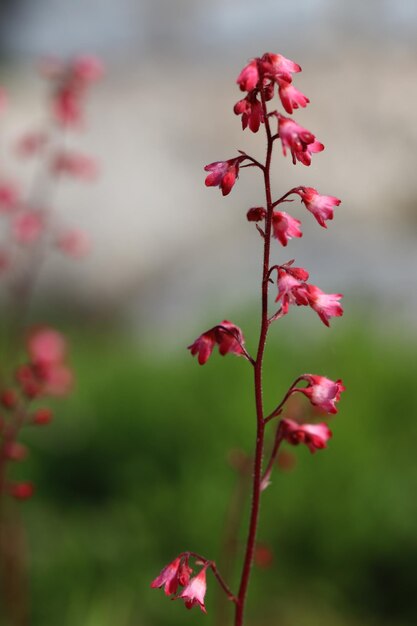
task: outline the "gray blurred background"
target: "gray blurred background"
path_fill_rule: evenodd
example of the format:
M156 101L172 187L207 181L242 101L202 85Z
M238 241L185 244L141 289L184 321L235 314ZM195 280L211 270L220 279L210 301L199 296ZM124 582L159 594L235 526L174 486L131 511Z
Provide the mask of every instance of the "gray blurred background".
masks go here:
M340 197L343 201L326 233L298 206L293 205L296 217L303 217L303 240L293 240L285 251L276 249L277 261L293 258L310 269L311 280L328 292L341 291L348 294L347 307L373 304L376 318L390 316L415 325L416 212L417 96L417 2L413 0L296 0L291 2L238 0L201 2L190 0L44 0L32 1L16 0L1 3L0 37L3 60L1 77L10 94L10 108L3 120L3 169L19 178L31 177L30 167L11 162L4 146L25 130L38 126L43 114L45 86L33 70L37 59L45 55L68 56L87 51L101 56L108 66L105 79L93 88L89 101L87 130L74 140L80 150L99 156L102 177L90 187L69 182L59 189L55 209L66 212L69 223L83 226L93 235L94 251L82 268L57 257L44 274L41 282L53 298L113 317L121 313L135 325L157 330L167 339L173 327L181 333L191 318L199 319L221 297L225 309L252 303L259 276L260 239L244 218L247 208L263 203L263 190L255 171L244 171L232 194L223 200L217 190L204 188L204 164L233 156L239 147L262 159L265 137L241 131L240 121L231 111L240 94L234 80L247 60L266 51L279 52L303 65L303 73L295 77L295 84L311 98L310 106L294 115L298 122L314 131L327 148L314 158L312 167L295 166L277 152L274 169L277 196L297 184L312 185L323 193Z

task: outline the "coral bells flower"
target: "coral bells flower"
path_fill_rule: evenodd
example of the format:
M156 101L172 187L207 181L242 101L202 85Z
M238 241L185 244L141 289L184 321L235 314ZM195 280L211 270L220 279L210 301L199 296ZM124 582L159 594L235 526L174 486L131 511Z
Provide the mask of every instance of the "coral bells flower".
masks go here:
M309 284L310 285L306 285L308 296L308 302L312 309L316 311L320 318L326 326L329 326L329 319L332 317L338 317L343 315L343 309L339 301L343 296L343 294L327 294L320 290L317 286Z
M45 366L49 366L63 361L67 352L66 342L62 334L49 327L41 327L31 332L27 342L27 350L31 361L35 364Z
M30 363L19 368L17 374L17 378L25 394L29 397L33 397L44 394L58 396L65 395L71 390L73 382L73 376L72 372L65 363L65 358L67 349L64 337L56 331L50 328L39 328L31 333L27 342L27 347Z
M272 80L278 84L281 82L292 83L292 74L300 72L302 68L298 64L280 54L265 53L260 61L262 69L263 76Z
M290 118L287 118L279 114L278 117L278 132L281 139L284 157L286 154L286 150L289 149L291 153L293 162L295 165L297 160L307 166L311 164L311 154L324 150L324 145L317 141L312 133L298 124Z
M219 346L219 353L223 356L229 353L246 356L243 346L244 344L244 338L241 329L225 319L221 324L214 327L201 335L188 348L191 352L192 356L198 355L198 361L200 365L205 364L209 358L216 344Z
M294 109L301 107L305 108L308 103L310 102L308 98L291 84L281 81L279 87L279 94L282 104L284 108L287 113L292 114Z
M239 174L239 165L243 158L244 157L239 157L225 161L214 162L205 166L203 170L210 172L205 180L205 186L217 186L221 188L223 196L228 195L233 187Z
M166 595L171 595L176 593L178 586L179 582L178 578L181 561L181 557L178 557L164 568L163 568L158 576L153 580L151 584L151 588L160 588L164 585L164 590Z
M299 228L301 221L292 217L288 213L276 211L273 213L272 220L273 236L278 239L283 246L287 246L288 240L294 237L302 238L302 233Z
M308 386L305 388L295 388L294 391L299 391L309 398L310 402L321 410L327 413L335 414L337 413L336 402L339 402L341 393L346 390L341 379L334 381L325 377L316 375L306 374L300 378L308 382Z
M306 284L304 281L308 279L308 272L302 268L298 268L280 267L278 271L278 295L276 299L277 302L281 300L282 306L282 312L285 316L288 313L289 305L294 304L299 306L301 305L309 305L306 288Z
M327 448L327 441L332 437L332 432L325 423L313 424L301 424L290 419L284 419L280 421L281 437L294 446L304 442L308 447L311 453L313 453L319 449Z
M202 568L202 569L197 576L191 579L178 598L184 599L186 608L191 609L194 605L198 605L205 614L207 609L205 608L204 599L206 591L206 573L207 565Z
M259 76L257 59L252 59L250 63L246 65L240 73L236 81L239 85L242 91L252 91L257 85L259 80Z
M64 232L56 239L56 247L69 256L76 258L81 258L85 256L89 253L91 246L90 240L88 236L84 231L78 230L71 230Z
M334 213L333 207L341 205L341 200L333 196L321 195L314 188L308 187L304 187L297 190L297 191L306 207L314 216L319 224L326 229L327 227L325 220L332 220Z
M85 155L62 151L55 156L51 166L53 172L57 174L66 174L73 177L89 181L95 179L98 173L98 167L96 161L92 158Z
M234 107L234 113L237 115L241 115L242 127L243 131L247 127L249 127L251 131L255 133L259 130L260 124L264 121L263 116L262 104L257 98L255 92L251 92L243 99L237 102Z
M9 182L2 182L0 185L0 213L11 213L18 207L20 198L19 199L20 194L16 186Z
M8 489L11 496L18 500L26 500L32 497L34 492L34 487L32 483L28 482L23 482L19 483L13 483L8 486Z
M251 222L255 222L262 221L266 216L266 210L262 207L254 207L250 209L249 209L247 213L247 220Z
M25 210L15 216L12 222L12 227L15 240L21 244L30 244L36 241L42 234L44 227L44 217L41 211Z

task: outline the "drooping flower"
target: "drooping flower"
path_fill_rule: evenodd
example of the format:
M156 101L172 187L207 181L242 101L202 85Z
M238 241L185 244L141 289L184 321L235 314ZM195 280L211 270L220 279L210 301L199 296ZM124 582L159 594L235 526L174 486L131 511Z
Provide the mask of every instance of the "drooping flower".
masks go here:
M325 146L316 140L314 134L301 126L291 119L278 114L278 132L281 140L284 157L289 149L291 153L293 162L295 165L297 160L307 166L311 164L311 154L322 151Z
M164 586L164 590L166 595L171 595L177 592L179 582L178 578L179 574L179 570L181 562L181 557L177 557L173 561L163 568L158 576L153 580L151 584L151 588L159 588Z
M289 215L288 213L279 211L274 211L272 219L273 236L278 239L283 246L287 245L289 239L295 237L302 238L302 233L299 227L301 225L301 221Z
M294 392L298 391L308 397L311 403L322 411L333 414L337 413L336 401L337 403L340 399L340 395L345 389L341 379L335 381L319 375L306 374L299 378L308 382L308 386L304 388L298 387L294 389Z
M301 107L305 108L310 101L306 96L291 84L284 81L280 81L279 88L278 92L283 106L287 113L292 114L294 109Z
M241 115L242 127L243 131L248 126L252 132L256 133L259 129L260 125L264 120L262 105L258 99L255 92L250 92L245 98L237 102L234 107L234 113L237 115Z
M307 284L307 291L308 303L312 309L316 311L320 318L326 326L329 326L329 319L332 317L338 317L343 315L343 309L339 301L343 296L343 294L326 294L315 285Z
M210 329L198 337L188 348L191 352L192 356L198 355L198 361L200 365L205 364L210 356L216 344L219 346L219 353L223 356L229 353L240 355L246 355L243 349L244 339L243 334L240 328L225 319L222 323Z
M214 162L205 166L203 170L210 172L205 180L205 186L218 186L222 191L223 196L228 195L233 187L239 174L239 165L243 158L242 156L224 161Z
M206 613L204 601L207 586L206 581L206 573L207 565L205 565L199 573L198 575L191 579L178 597L184 600L187 609L191 609L194 605L198 605L203 612Z
M306 207L314 216L319 224L326 229L327 227L325 220L332 220L334 213L334 207L341 205L341 200L333 196L321 195L318 193L316 189L309 187L300 187L297 191Z
M261 59L261 64L263 77L271 79L277 83L283 82L292 83L292 74L300 72L302 68L298 64L280 54L269 53L265 53Z
M297 445L304 442L308 447L311 453L313 453L319 449L327 448L327 441L332 437L332 432L325 423L313 424L302 424L290 419L282 419L280 423L281 434L282 438L292 445Z
M298 268L280 267L278 271L278 278L277 282L278 288L277 302L281 300L282 311L283 315L288 314L289 305L308 305L308 300L305 280L308 280L308 272L302 268Z
M98 167L96 161L91 157L81 154L66 151L62 151L57 154L52 162L51 167L52 171L57 174L65 174L88 181L95 179L98 173Z
M21 244L29 244L34 242L39 238L43 231L44 227L44 218L41 211L33 210L24 210L16 215L13 219L12 226L13 233L16 241Z
M246 65L240 73L236 81L239 85L242 91L252 91L256 87L259 80L258 66L257 59L253 59Z

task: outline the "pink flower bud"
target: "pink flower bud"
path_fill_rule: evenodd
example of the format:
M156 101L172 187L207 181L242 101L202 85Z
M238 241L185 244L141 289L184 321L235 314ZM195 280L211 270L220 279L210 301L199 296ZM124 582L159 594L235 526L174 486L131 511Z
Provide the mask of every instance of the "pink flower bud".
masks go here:
M80 154L62 151L56 155L52 163L52 171L57 174L64 174L88 181L94 180L98 174L98 169L96 161L90 157Z
M266 210L262 207L254 207L250 209L249 209L247 213L247 220L250 221L258 222L263 220L266 216Z
M16 146L16 151L18 156L23 157L30 157L35 155L39 153L45 146L48 140L46 133L37 131L39 132L30 132L25 134L17 141Z
M6 444L4 449L6 458L12 461L20 461L27 457L27 448L23 445L18 442L11 442Z
M2 182L0 185L0 213L11 213L17 209L20 201L19 192L18 188L13 184L9 182Z
M32 483L28 482L23 482L19 483L13 483L8 486L8 489L11 496L18 500L26 500L32 497L34 492L34 487Z
M13 220L12 225L14 236L17 242L21 244L29 244L35 242L40 236L44 228L44 221L42 213L40 211L26 210L17 215Z
M1 394L1 395L0 399L3 406L8 409L12 409L16 407L17 401L17 395L14 389L5 389Z
M61 333L49 327L40 327L31 331L28 338L26 346L31 361L37 365L46 366L57 364L63 361L67 352L67 348L65 339Z
M272 219L273 236L280 241L283 246L287 245L289 239L295 237L302 238L302 233L299 228L301 221L292 217L287 212L274 211Z
M53 413L51 409L47 408L38 408L34 413L32 419L32 423L38 425L46 425L50 423L52 421L53 417Z
M247 127L249 127L251 131L255 133L259 130L260 124L264 122L263 112L261 102L259 101L254 93L249 93L246 97L235 104L234 111L236 115L241 115L242 127L243 131Z
M331 431L325 423L315 424L301 424L290 419L283 419L280 424L281 434L283 438L289 443L293 445L297 445L304 442L308 447L311 453L313 453L318 449L326 448L328 439L330 439L332 435Z

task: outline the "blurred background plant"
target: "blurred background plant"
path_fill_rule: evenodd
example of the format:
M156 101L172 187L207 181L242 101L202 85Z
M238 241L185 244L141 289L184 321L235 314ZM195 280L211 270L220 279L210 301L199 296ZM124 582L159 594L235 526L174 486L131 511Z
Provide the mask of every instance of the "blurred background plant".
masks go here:
M322 289L330 291L336 283L345 296L345 321L327 333L325 328L301 331L298 315L284 323L293 328L273 333L267 357L276 376L268 382L283 391L300 369L340 375L350 392L343 400L328 450L311 464L308 450L296 450L296 466L274 479L274 489L267 493L259 539L267 549L269 572L257 573L251 608L257 625L410 626L416 618L415 570L417 565L416 440L416 203L416 49L417 5L411 0L261 2L133 1L22 1L1 3L1 84L8 87L9 109L2 117L1 174L27 185L33 174L7 151L43 112L42 82L34 78L33 65L42 56L70 57L91 49L105 59L108 70L87 101L88 133L77 133L77 151L99 153L104 176L86 193L81 184L61 186L53 204L58 216L70 211L75 224L93 234L94 248L80 269L58 255L42 267L28 324L44 319L65 332L71 346L71 363L78 381L70 398L56 406L57 418L46 429L30 429L24 439L32 454L19 468L37 484L37 494L20 511L29 530L32 624L83 622L86 626L186 624L203 617L155 598L148 581L171 558L188 546L218 557L221 547L214 541L223 525L237 473L227 465L232 446L247 452L252 438L251 381L239 359L207 364L204 372L197 368L184 349L202 329L217 322L219 298L225 317L244 328L249 349L253 349L258 312L254 310L253 291L258 282L259 246L243 216L261 194L248 177L241 180L239 198L228 207L204 188L203 165L234 146L262 155L263 145L254 137L242 139L239 119L229 123L236 92L231 87L244 59L276 48L303 65L298 86L313 97L314 106L300 113L300 124L312 128L329 148L302 176L289 163L275 162L278 186L313 185L344 199L331 240L312 226L299 253L296 241L289 244L288 252L320 278ZM215 599L208 590L209 622ZM230 228L237 236L229 246Z

